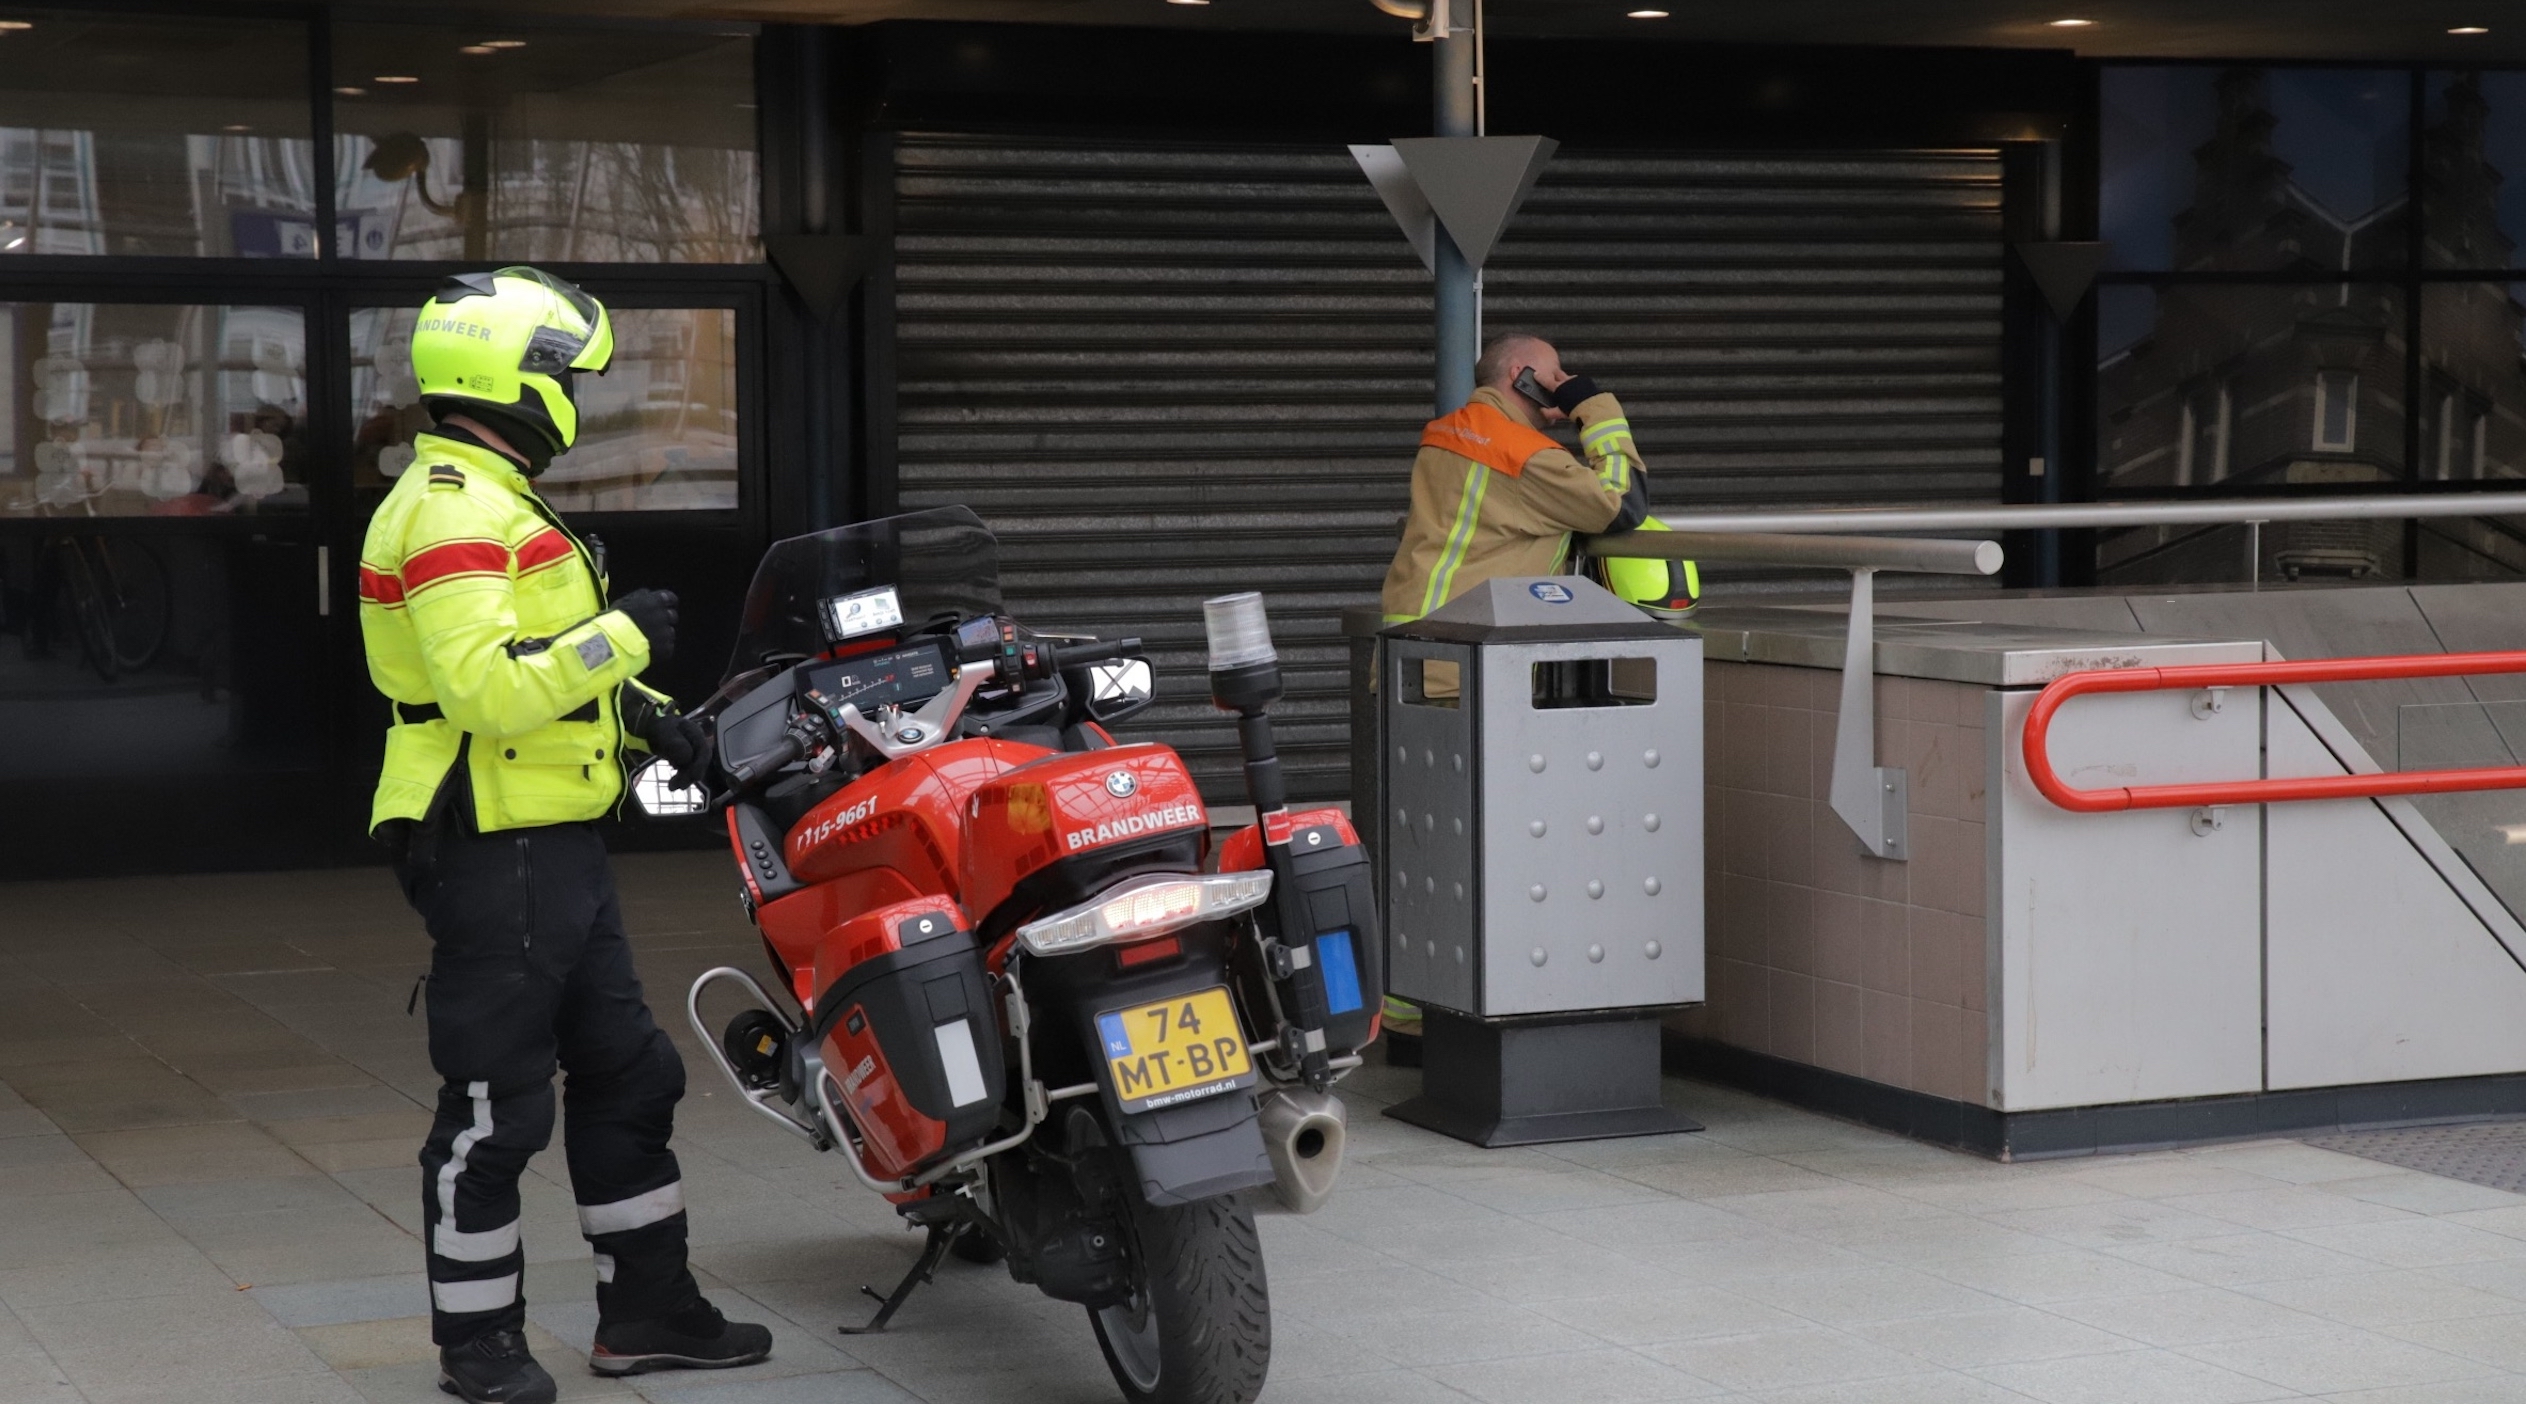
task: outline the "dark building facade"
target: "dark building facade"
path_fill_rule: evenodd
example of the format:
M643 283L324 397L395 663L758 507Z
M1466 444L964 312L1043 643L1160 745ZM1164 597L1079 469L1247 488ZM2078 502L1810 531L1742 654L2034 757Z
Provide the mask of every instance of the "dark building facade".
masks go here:
M1198 601L1233 588L1266 591L1291 681L1282 738L1295 789L1313 799L1346 791L1348 676L1340 610L1375 597L1431 391L1428 280L1344 148L1430 129L1429 51L1402 38L890 22L857 28L388 20L350 9L223 17L137 5L103 14L0 6L0 482L0 877L357 861L384 716L365 679L352 603L360 532L422 423L404 360L413 309L449 271L533 260L581 281L619 309L618 369L586 385L589 438L546 479L555 502L606 541L618 583L678 589L690 637L662 682L687 698L713 689L752 563L780 535L944 501L972 503L1001 535L1011 607L1033 622L1151 639L1162 691L1138 733L1177 742L1228 799L1233 745L1203 693ZM2501 75L2098 66L2052 51L1791 48L1525 40L1491 49L1490 129L1549 133L1564 145L1487 270L1487 318L1545 331L1625 396L1665 508L2284 491L2349 482L2494 482L2526 462L2516 308L2505 278L2526 214L2498 173L2526 101ZM2463 572L2526 564L2499 523L2369 541L2273 540L2298 569ZM2240 569L2221 542L2011 542L2016 584ZM2096 297L2057 319L2009 248L2100 233L2121 249ZM2133 91L2164 110L2144 155L2116 136ZM707 831L622 825L618 844L710 842ZM2301 157L2309 141L2360 153L2351 167Z
M2098 489L2103 495L2238 494L2488 485L2526 473L2526 314L2507 280L2466 270L2504 270L2516 261L2517 231L2502 209L2506 182L2489 145L2519 114L2485 95L2505 74L2204 68L2105 71L2106 88L2161 83L2159 108L2179 112L2193 89L2200 140L2184 146L2190 189L2155 241L2135 218L2125 240L2154 272L2112 272L2100 294ZM2486 519L2442 523L2307 523L2262 531L2260 570L2277 577L2493 578L2526 569L2519 524ZM2246 569L2239 528L2111 532L2098 542L2099 577L2122 584L2230 579ZM2322 78L2348 79L2328 97L2351 117L2327 131L2310 99ZM2172 140L2157 159L2172 165Z

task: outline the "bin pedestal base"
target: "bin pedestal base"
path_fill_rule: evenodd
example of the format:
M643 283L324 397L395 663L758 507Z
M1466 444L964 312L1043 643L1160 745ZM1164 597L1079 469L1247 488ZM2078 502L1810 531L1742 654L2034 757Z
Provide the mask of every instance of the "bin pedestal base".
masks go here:
M1385 1115L1462 1140L1489 1147L1699 1131L1701 1124L1662 1105L1660 1020L1656 1013L1599 1013L1489 1021L1430 1008L1424 1010L1423 1094L1386 1110Z

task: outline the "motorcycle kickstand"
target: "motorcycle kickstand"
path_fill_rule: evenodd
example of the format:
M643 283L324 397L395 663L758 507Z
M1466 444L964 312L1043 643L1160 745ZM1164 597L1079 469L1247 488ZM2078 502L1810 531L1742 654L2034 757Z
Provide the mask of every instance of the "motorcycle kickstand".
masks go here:
M953 1226L934 1224L927 1229L928 1236L923 1250L913 1266L888 1295L881 1295L872 1287L863 1285L862 1292L881 1304L873 1318L864 1326L841 1326L836 1329L844 1335L872 1334L882 1332L890 1320L921 1284L932 1280L933 1273L946 1254L955 1234Z

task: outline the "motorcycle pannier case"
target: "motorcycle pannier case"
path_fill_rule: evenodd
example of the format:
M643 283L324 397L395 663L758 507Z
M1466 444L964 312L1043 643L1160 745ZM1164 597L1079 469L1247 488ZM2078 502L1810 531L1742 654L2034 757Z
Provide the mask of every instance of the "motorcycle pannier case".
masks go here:
M1319 1011L1321 1046L1309 1037L1310 1050L1338 1056L1354 1053L1374 1039L1384 988L1384 951L1379 932L1369 860L1347 818L1339 810L1322 809L1277 816L1275 831L1285 833L1289 854L1289 879L1273 892L1272 931L1283 947L1270 972L1276 1000L1287 1018L1306 1029L1308 1011ZM1249 871L1265 867L1263 832L1251 827L1231 837L1222 850L1221 871Z
M955 903L943 897L906 901L862 915L829 934L818 954L818 976L826 982L814 1008L814 1026L824 1068L865 1147L867 1168L880 1176L901 1177L984 1142L997 1124L1005 1092L1004 1059L983 952Z
M1292 955L1286 973L1276 969L1283 1008L1321 1007L1325 1012L1325 1051L1337 1056L1355 1052L1373 1039L1384 986L1383 944L1379 937L1369 861L1346 819L1337 811L1317 811L1291 816L1290 883L1277 896L1284 942Z

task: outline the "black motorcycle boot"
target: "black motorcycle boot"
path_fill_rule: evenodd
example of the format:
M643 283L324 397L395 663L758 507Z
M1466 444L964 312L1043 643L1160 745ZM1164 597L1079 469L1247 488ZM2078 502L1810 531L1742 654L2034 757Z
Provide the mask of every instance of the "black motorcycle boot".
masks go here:
M440 1389L473 1404L553 1404L557 1397L557 1385L545 1369L533 1358L520 1330L506 1329L487 1333L461 1345L442 1348Z
M758 1324L731 1322L708 1300L697 1298L687 1307L663 1317L631 1322L599 1322L589 1366L596 1373L613 1377L664 1369L720 1369L750 1365L767 1359L771 1352L772 1332Z

